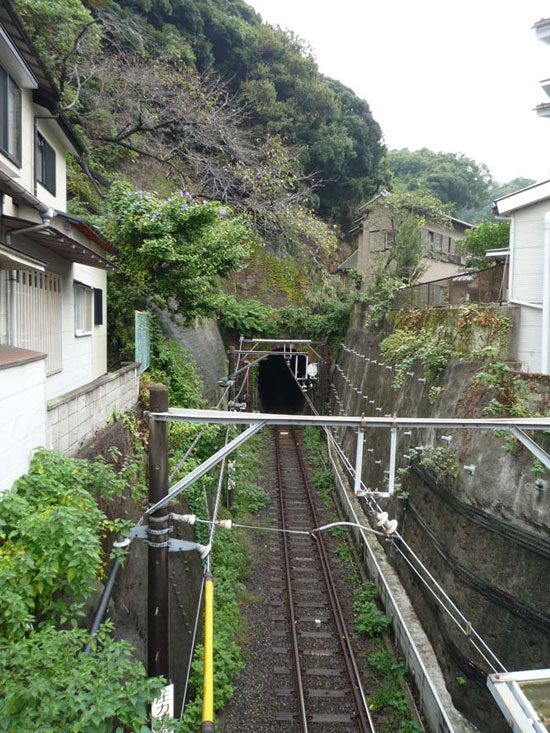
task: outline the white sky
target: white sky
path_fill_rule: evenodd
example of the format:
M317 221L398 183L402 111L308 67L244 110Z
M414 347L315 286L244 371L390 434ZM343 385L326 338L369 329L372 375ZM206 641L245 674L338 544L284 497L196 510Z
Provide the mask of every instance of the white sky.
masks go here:
M247 0L267 22L291 30L311 45L321 72L344 83L368 102L375 118L380 124L388 147L417 149L425 146L435 151L460 152L488 166L497 181L504 182L520 176L541 180L550 177L550 118L539 118L532 110L536 104L549 100L539 85L540 80L550 78L550 45L536 40L532 24L543 17L550 17L550 0L464 0L460 3L438 0Z

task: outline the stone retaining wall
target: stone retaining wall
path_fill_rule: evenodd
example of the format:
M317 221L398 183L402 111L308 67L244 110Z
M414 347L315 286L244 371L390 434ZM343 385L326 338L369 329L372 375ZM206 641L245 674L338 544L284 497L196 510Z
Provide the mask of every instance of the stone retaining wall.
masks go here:
M52 449L57 450L68 456L73 456L102 428L113 413L123 413L134 408L137 403L139 387L139 363L128 363L114 373L108 373L81 387L48 401L47 406L48 446Z

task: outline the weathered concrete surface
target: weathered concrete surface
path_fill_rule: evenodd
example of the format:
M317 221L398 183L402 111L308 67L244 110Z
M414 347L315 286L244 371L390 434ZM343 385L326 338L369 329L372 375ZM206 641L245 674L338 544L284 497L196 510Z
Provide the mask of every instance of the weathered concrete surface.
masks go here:
M550 489L537 489L531 455L521 447L513 456L503 450L504 441L485 430L454 431L450 445L440 439L451 431L413 430L411 436L398 435L398 467L408 465L404 455L412 447L423 446L446 447L459 466L457 480L441 479L432 486L413 471L403 479L403 489L409 493L409 499L382 500L391 516L399 519L401 533L509 670L547 667L550 656L550 623L547 580L550 569ZM419 362L400 390L392 389L393 371L380 364L380 347L377 335L354 324L346 336L345 345L370 358L371 362L341 349L337 362L351 382L351 387L336 371L332 379L347 414L450 417L481 416L484 403L471 387L471 380L480 365L462 362L450 363L440 379L441 394L433 405L428 401L429 385L418 380L425 378ZM488 666L399 556L394 554L389 558L398 572L436 652L454 703L485 732L507 730L505 722L484 686ZM389 467L389 431L367 430L363 475L369 488L384 490L387 483L384 473ZM543 378L532 378L528 382L539 412L548 414L550 384ZM352 430L344 430L339 437L348 456L354 463L356 437ZM473 476L463 470L464 464L477 466Z
M216 322L208 319L198 320L192 327L186 327L178 323L174 318L163 312L160 317L162 331L167 339L175 339L180 342L183 347L189 350L197 364L198 370L203 380L203 396L212 404L216 404L221 394L217 381L227 375L227 362L225 348Z

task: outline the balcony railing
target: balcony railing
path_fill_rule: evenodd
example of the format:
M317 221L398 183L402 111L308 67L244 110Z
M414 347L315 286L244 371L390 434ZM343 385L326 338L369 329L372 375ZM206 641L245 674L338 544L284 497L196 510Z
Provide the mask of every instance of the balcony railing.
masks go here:
M500 263L492 267L476 271L463 273L447 278L440 279L399 289L394 296L393 310L400 310L419 309L437 307L447 307L469 303L488 304L499 304L507 300L506 286L507 282L507 267L505 263Z

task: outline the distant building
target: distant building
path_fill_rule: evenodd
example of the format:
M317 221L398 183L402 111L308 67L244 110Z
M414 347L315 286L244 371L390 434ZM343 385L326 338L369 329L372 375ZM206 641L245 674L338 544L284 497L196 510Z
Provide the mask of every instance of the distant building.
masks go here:
M343 272L354 266L364 281L368 281L380 260L389 249L391 240L395 235L398 224L388 208L383 205L383 200L393 195L387 191L382 192L359 208L359 216L354 223L351 231L357 238L357 248L338 269ZM421 261L422 273L418 282L427 282L455 275L464 269L464 263L458 249L458 242L466 238L466 230L476 228L471 224L450 216L445 215L446 224L427 222L421 231L421 237L425 245L425 255Z
M550 44L550 18L542 19L535 23L533 27L535 31L537 40ZM550 102L545 102L536 106L535 110L540 117L550 117ZM540 82L542 88L548 97L550 97L550 77Z

